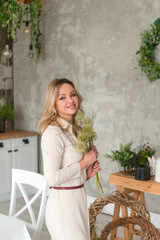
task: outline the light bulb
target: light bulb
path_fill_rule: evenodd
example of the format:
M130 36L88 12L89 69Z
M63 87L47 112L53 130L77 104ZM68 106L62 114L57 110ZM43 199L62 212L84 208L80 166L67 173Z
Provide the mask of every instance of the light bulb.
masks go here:
M6 40L5 47L6 48L2 51L2 55L4 58L8 58L8 59L12 57L12 52L9 48L9 44L8 40Z
M24 30L23 31L25 35L26 35L30 34L29 21L26 21Z
M34 45L30 44L29 49L29 58L33 58L34 57L33 46Z

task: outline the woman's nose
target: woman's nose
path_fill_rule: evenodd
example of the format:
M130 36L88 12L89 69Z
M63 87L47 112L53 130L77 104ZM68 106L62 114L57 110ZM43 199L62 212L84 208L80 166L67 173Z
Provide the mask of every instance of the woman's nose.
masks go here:
M69 102L73 102L73 100L71 96L68 96L68 100Z

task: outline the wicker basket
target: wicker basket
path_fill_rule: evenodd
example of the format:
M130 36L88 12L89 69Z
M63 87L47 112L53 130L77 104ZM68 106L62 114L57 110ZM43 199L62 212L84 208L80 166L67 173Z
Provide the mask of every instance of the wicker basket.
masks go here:
M131 217L121 218L118 220L113 221L106 225L102 231L101 234L100 239L102 240L106 240L108 235L109 235L110 231L120 226L127 226L129 224L133 224L137 225L141 227L142 234L141 238L144 240L148 240L152 239L152 236L155 240L159 240L160 238L160 234L159 232L152 223L145 219L139 216L134 216L136 217Z
M160 235L159 232L155 227L150 221L150 216L149 212L145 209L143 202L137 200L133 197L124 193L118 192L120 191L116 191L109 195L105 198L98 199L92 204L91 205L89 209L90 225L90 230L91 240L93 240L95 236L95 229L96 217L102 210L104 206L111 203L118 204L122 206L125 206L129 208L134 212L136 216L134 217L120 218L119 220L113 221L106 225L102 232L101 236L101 240L105 240L109 234L111 230L120 226L125 226L129 224L135 224L140 226L141 227L142 235L142 239L147 240L152 239L153 236L156 240L160 239Z

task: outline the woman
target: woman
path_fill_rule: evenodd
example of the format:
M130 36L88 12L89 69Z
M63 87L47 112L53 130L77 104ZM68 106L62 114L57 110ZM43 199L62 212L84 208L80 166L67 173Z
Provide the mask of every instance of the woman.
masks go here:
M74 146L76 142L77 133L80 129L75 120L75 117L78 111L83 111L81 106L82 98L71 81L66 79L54 79L49 85L46 92L46 98L45 109L40 120L39 125L41 127L42 137L41 144L44 168L44 175L51 188L51 193L47 202L46 211L46 224L51 236L52 240L90 240L89 220L86 195L84 187L84 182L88 179L94 176L101 170L99 162L97 161L98 153L96 147L93 147L91 151L84 155L80 154L76 151Z

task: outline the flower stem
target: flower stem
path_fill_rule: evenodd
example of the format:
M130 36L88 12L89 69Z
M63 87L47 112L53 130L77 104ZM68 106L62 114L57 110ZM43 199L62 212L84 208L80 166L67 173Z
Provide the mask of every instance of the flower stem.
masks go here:
M100 182L98 173L96 173L96 182L97 188L98 198L100 198L99 190L99 186L102 192L103 193L104 193L103 190L102 186Z
M102 186L100 182L98 172L97 174L98 182L101 189L102 193L104 193L103 190Z
M99 186L102 192L103 193L104 193L103 190L102 186L100 182L98 173L96 173L96 184L97 188L98 198L100 198L99 188ZM89 149L91 150L93 147L93 138L89 138ZM95 163L92 164L95 165Z
M100 198L100 196L98 184L98 173L96 173L96 182L97 188L98 198Z

